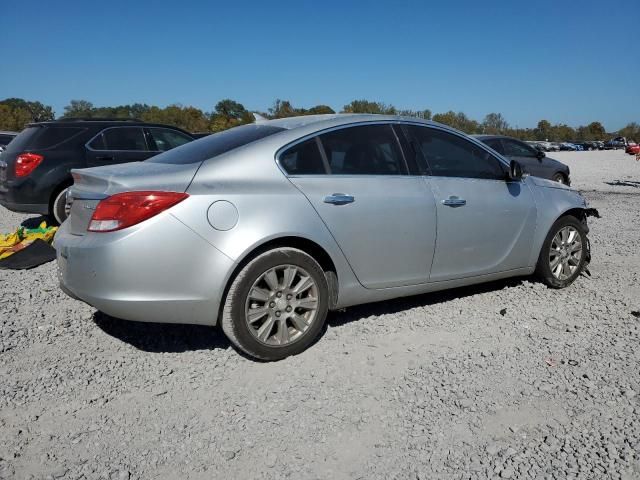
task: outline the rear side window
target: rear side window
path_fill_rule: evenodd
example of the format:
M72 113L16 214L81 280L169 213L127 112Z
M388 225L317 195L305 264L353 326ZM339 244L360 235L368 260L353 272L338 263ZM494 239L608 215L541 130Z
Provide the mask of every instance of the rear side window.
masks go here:
M483 142L484 143L494 150L503 155L505 154L504 150L501 143L500 139L490 139L486 140L482 140Z
M89 145L89 147L95 150L124 151L144 151L148 150L142 127L117 127L103 130L100 134L93 139Z
M8 145L14 137L13 135L8 135L0 134L0 145Z
M155 145L154 150L163 152L182 145L191 141L193 139L177 131L163 128L150 128L149 130L152 140Z
M72 138L85 130L84 128L74 127L40 126L35 126L24 129L10 144L11 151L24 150L38 150L47 149L58 145Z
M407 174L406 166L396 137L391 125L386 124L380 125L369 125L344 128L320 135L320 139L328 161L331 174L344 175L396 175Z
M288 174L293 175L316 174L323 174L327 173L323 162L317 139L315 137L298 144L289 149L281 155L279 160L282 167Z
M147 161L152 163L183 164L197 163L212 158L266 137L280 132L286 130L283 128L257 124L249 124L237 127L193 141L179 147L160 154L153 157Z
M505 179L505 171L499 161L487 151L467 140L451 133L427 127L410 126L408 129L416 139L430 168L432 175L437 176L491 179Z

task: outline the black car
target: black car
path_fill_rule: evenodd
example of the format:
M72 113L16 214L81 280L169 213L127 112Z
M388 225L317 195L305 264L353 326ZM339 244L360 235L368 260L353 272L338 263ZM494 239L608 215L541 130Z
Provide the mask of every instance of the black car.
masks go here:
M69 170L76 168L84 168L145 160L149 157L194 140L190 134L175 127L132 120L92 119L64 119L53 121L29 124L6 148L0 156L0 204L11 211L48 215L52 222L60 223L66 219L66 190L74 183Z
M556 160L547 157L544 152L535 149L524 142L510 137L493 135L475 135L475 137L496 151L509 159L517 160L523 166L523 171L534 176L545 178L565 184L570 186L570 171L568 166Z

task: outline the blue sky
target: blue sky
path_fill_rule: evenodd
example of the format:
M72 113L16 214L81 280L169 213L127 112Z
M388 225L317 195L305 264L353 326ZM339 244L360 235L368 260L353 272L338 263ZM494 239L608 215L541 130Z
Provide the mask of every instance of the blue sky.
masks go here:
M19 97L51 104L59 115L70 99L86 99L99 106L138 102L160 105L179 103L209 110L221 98L233 98L252 110L266 110L276 98L288 99L296 106L309 107L323 102L338 110L350 100L363 98L392 104L400 108L463 111L479 121L490 111L501 112L512 126L532 127L542 118L575 126L599 119L610 132L640 118L640 2L636 0L607 2L547 0L479 2L386 1L382 2L316 1L140 1L5 0L2 7L0 97Z

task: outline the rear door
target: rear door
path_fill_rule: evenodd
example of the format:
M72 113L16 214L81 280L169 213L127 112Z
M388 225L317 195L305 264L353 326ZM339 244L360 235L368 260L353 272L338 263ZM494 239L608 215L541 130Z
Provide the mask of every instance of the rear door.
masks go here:
M120 126L105 128L89 142L87 144L87 166L92 167L140 161L145 160L158 152L152 152L149 146L143 127L137 126Z
M279 163L287 173L291 182L303 192L327 226L345 255L361 284L368 288L380 288L423 283L427 281L435 247L436 219L435 201L421 177L410 175L396 133L389 123L343 127L306 140L289 148L279 156Z
M424 178L435 196L437 212L437 242L429 281L442 281L511 270L527 266L530 256L531 244L536 222L536 208L529 188L523 182L506 180L506 167L488 151L462 136L434 127L408 126L407 131L421 150L429 172Z

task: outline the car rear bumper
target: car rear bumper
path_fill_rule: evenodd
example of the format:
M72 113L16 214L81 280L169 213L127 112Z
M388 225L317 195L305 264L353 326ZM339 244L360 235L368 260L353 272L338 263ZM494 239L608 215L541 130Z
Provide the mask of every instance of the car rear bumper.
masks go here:
M69 233L69 222L64 222L53 241L57 252L58 275L62 290L74 298L79 299L107 314L120 319L149 322L216 325L219 307L226 282L235 266L234 262L167 212L136 226L118 232L104 233L88 233L82 236Z

